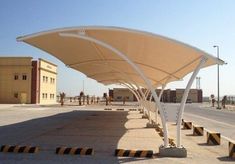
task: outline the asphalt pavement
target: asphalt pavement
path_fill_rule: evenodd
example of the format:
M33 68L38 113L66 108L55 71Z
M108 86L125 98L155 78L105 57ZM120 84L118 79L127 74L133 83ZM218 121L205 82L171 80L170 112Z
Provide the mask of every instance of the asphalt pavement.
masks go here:
M182 130L182 143L187 148L188 154L187 158L163 158L158 155L158 148L163 142L162 138L154 128L146 128L147 119L142 119L142 115L137 111L129 111L130 108L135 108L135 106L109 106L113 111L104 111L106 107L101 105L79 106L71 104L63 107L57 106L18 105L12 106L0 106L0 145L24 145L39 146L40 152L35 154L19 153L0 153L0 164L19 163L96 163L172 163L230 163L235 161L228 157L228 142L224 140L221 141L221 145L215 146L209 146L205 144L206 140L205 135L200 137L192 136L192 130ZM205 123L206 128L216 128L215 121L221 122L221 120L215 120L214 117L220 117L218 113L214 115L209 113L211 109L200 108L200 105L191 104L186 106L185 114L184 118L191 120L196 124ZM89 147L93 148L95 152L93 156L73 155L56 155L55 152L56 147ZM153 150L154 154L154 158L115 157L114 154L115 149L144 150ZM169 123L169 127L170 137L175 139L176 125ZM229 131L235 126L225 121L219 124L220 129L224 126ZM213 115L211 117L203 115L202 110L208 110L208 115ZM125 111L117 111L118 108L123 108ZM201 113L196 114L192 112Z
M185 108L184 117L186 120L191 121L195 124L204 126L206 128L209 130L213 131L220 132L223 136L233 140L235 140L235 111L230 111L225 109L219 110L215 108L203 105L204 104L187 104Z

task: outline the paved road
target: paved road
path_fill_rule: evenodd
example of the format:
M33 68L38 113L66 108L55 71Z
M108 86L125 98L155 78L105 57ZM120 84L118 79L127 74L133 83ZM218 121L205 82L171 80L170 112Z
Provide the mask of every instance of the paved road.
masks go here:
M209 107L203 107L203 105L199 104L187 104L185 109L184 118L188 120L193 121L193 123L200 125L202 125L206 128L212 131L216 131L221 132L222 135L231 139L235 140L235 111L219 110Z
M114 152L115 148L133 150L152 150L157 153L159 146L163 143L162 139L158 134L155 129L150 128L146 128L147 119L141 119L142 115L138 112L128 112L129 106L111 106L112 111L104 111L104 106L89 106L85 107L71 106L66 106L62 107L58 106L48 107L33 106L29 105L24 106L4 107L0 105L0 146L5 144L10 145L26 145L39 146L40 152L35 154L19 153L0 153L0 164L19 163L96 163L173 163L218 163L228 161L231 163L232 160L228 158L227 146L227 142L222 141L222 145L213 147L205 145L205 136L199 137L192 136L192 131L188 130L182 130L182 139L183 145L187 148L188 154L188 158L160 158L157 154L153 159L143 158L115 157ZM55 148L59 146L86 147L93 147L95 152L92 156L55 155ZM193 121L199 120L197 115L188 112L186 108L187 120L191 116ZM175 125L169 124L169 130L175 139ZM116 108L125 108L125 111L117 111ZM199 118L209 125L209 120ZM193 111L198 110L194 106L189 106Z

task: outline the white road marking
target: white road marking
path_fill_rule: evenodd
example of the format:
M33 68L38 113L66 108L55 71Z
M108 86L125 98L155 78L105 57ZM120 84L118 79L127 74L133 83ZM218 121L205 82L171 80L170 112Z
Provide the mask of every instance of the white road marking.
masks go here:
M192 114L184 113L184 115L187 115L192 117L196 117L207 120L213 122L225 125L230 127L235 128L235 126L233 126L233 125L222 122L214 120L204 117Z
M234 128L235 126L222 122L213 120L208 118L196 115L192 114L184 113L184 114L189 116L192 117L196 117L207 120L213 122L221 124ZM234 143L235 141L230 138L227 137L223 135L221 135L221 139L222 138L226 140ZM206 131L212 132L208 129L206 128L203 129Z

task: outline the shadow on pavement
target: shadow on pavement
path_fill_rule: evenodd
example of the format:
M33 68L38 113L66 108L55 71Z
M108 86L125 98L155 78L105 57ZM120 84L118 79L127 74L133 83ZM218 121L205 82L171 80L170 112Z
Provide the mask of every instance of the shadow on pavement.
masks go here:
M14 124L4 126L0 126L0 145L26 145L37 146L40 148L40 152L34 156L30 156L31 161L35 156L37 160L45 160L49 161L56 158L55 151L56 147L64 146L69 147L88 147L93 148L95 154L93 157L89 157L90 163L97 163L96 159L101 157L103 161L102 163L119 163L143 160L147 160L149 159L127 158L122 158L114 157L114 152L118 145L119 141L127 131L125 127L125 123L127 122L127 118L128 112L120 112L98 111L79 111L75 111L58 114L52 116L34 119ZM70 161L75 162L80 158L79 160L84 160L78 156L77 158L71 157ZM4 153L4 160L8 160L8 155ZM22 157L25 161L28 157L28 156L24 154ZM0 153L0 162L3 158L3 153ZM62 156L61 158L68 158L68 156ZM11 152L10 158L14 158ZM105 161L110 157L111 161ZM45 155L40 155L41 153L49 155L43 156ZM21 157L17 155L17 159Z
M233 162L234 163L235 162L235 158L231 158L227 156L223 156L225 157L220 157L216 158L219 159L221 161L226 162L224 161L229 162Z

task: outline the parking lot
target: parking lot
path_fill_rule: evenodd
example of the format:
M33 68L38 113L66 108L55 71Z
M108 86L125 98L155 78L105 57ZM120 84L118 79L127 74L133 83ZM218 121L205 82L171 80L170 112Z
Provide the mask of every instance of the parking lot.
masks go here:
M39 152L34 154L22 153L0 153L0 163L89 163L124 163L128 162L139 163L154 163L158 162L165 163L203 163L212 162L216 163L227 162L231 163L232 160L228 158L227 142L223 140L220 146L207 146L205 143L205 136L199 137L192 136L190 130L182 130L183 145L188 149L188 158L163 158L158 156L158 148L163 143L162 139L158 134L154 128L146 128L147 119L141 119L142 115L137 111L129 111L134 106L111 106L112 111L104 111L105 106L99 105L91 105L86 107L67 105L63 107L56 106L16 105L14 106L2 106L0 109L0 145L27 145L39 147ZM155 153L153 158L119 157L114 156L115 149L140 150L151 150ZM72 147L91 148L95 151L93 155L57 155L55 151L57 147ZM174 133L175 125L169 124L170 134L174 139ZM124 111L117 111L118 108L124 108Z

